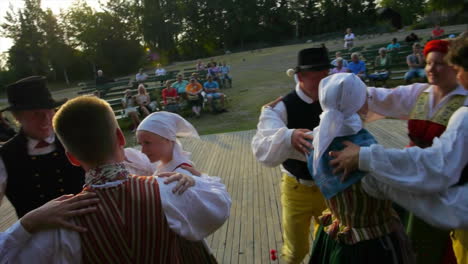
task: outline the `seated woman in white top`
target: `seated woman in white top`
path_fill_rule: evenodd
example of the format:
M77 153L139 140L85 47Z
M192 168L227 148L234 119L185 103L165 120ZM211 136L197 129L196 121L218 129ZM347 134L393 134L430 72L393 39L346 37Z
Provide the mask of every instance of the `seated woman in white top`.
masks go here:
M136 103L138 104L140 112L142 113L144 117L148 116L152 111L151 107L150 106L151 100L150 96L147 92L145 87L144 84L139 84L138 89L138 93L135 97Z
M138 114L138 108L136 104L135 96L133 96L131 90L127 89L123 98L122 99L122 104L125 114L125 116L129 117L132 121L134 130L137 127L140 122L140 120Z

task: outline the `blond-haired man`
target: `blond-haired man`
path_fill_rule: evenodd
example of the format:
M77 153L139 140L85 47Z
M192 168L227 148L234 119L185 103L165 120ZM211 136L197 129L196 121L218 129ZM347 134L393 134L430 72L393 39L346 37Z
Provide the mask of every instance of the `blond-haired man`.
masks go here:
M199 178L195 179L196 184L181 195L176 195L171 191L175 182L165 185L160 178L130 175L123 164L125 139L117 124L110 105L97 97L83 96L69 101L59 110L54 118L54 127L58 136L64 144L68 158L74 165L82 167L86 172L84 190L92 190L100 199L96 212L91 216L76 217L77 222L88 229L87 233L80 234L60 229L37 234L24 248L16 263L25 263L33 257L37 263L204 263L210 263L209 255L202 251L201 243L189 241L198 241L212 233L223 224L229 215L230 199L223 185Z

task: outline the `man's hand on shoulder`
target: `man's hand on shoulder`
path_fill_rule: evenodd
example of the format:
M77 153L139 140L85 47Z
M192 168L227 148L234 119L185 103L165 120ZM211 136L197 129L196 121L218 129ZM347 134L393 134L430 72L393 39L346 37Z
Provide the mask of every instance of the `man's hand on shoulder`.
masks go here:
M262 106L262 109L269 107L274 108L281 100L282 102L283 97L281 96L279 97L273 101L266 104Z
M313 136L309 134L306 133L311 132L309 129L295 129L291 137L291 143L294 148L298 151L305 154L309 154L311 149L312 149L312 144L307 141L308 140L313 140Z

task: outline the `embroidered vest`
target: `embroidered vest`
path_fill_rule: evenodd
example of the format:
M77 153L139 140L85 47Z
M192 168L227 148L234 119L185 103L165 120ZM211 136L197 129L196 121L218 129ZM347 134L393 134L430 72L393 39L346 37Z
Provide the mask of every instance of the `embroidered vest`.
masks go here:
M108 263L121 264L134 263L211 263L211 260L200 254L201 243L188 241L171 230L164 214L157 180L153 177L131 176L125 181L115 187L91 189L99 196L98 212L76 218L77 223L87 228L88 232L80 233L83 256L83 263Z
M285 104L287 112L287 127L291 129L296 129L302 128L312 130L319 125L320 121L319 115L323 112L319 102L318 101L311 104L306 103L298 96L295 90L287 94L283 99L283 103ZM284 168L296 177L301 179L312 180L312 177L309 172L307 167L307 163L297 160L289 159L282 163Z
M427 119L429 108L429 93L423 92L418 98L409 118L408 127L410 142L410 146L417 146L424 148L431 146L434 138L440 136L445 130L449 120L453 113L461 107L462 107L467 96L459 95L454 95L434 114L432 118Z
M27 148L27 139L22 131L1 147L0 154L4 162L8 176L5 194L14 207L19 218L23 216L30 211L39 207L51 200L65 194L74 194L78 193L82 190L84 182L84 172L82 168L74 166L69 162L65 154L64 148L58 140L55 141L56 146L56 150L48 154L33 156L28 155Z

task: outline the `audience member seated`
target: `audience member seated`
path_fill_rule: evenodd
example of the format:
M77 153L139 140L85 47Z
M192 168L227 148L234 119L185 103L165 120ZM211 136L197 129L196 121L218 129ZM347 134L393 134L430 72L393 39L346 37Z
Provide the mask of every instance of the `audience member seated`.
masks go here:
M210 62L208 65L209 69L208 67L207 77L210 76L212 76L213 80L214 80L219 84L220 81L219 76L220 72L220 68L218 67L216 62Z
M406 37L405 40L406 42L410 44L416 42L420 41L421 39L414 33L412 33Z
M164 110L170 112L177 113L179 110L179 105L178 103L179 99L177 91L174 87L171 86L171 81L167 80L169 81L166 81L166 86L167 87L162 90L162 95L164 107Z
M207 80L203 85L205 93L206 93L206 97L214 112L225 112L224 105L224 101L225 95L219 92L219 86L217 82L213 80L213 76L209 75L208 74ZM221 107L222 108L218 110L215 103L213 99L220 99Z
M386 48L380 48L379 50L379 54L375 59L374 65L375 69L374 73L368 75L368 78L372 81L376 82L377 81L381 81L385 84L386 80L388 80L390 75L390 69L392 62L391 63L391 58L387 53L387 52Z
M0 142L1 144L7 141L11 138L16 135L16 133L11 123L7 118L3 116L2 112L0 112Z
M354 44L355 35L352 32L351 28L347 28L346 30L346 34L344 38L344 48L349 49L353 48Z
M198 71L205 70L205 66L201 60L198 60L196 66L196 70Z
M144 84L139 84L137 92L138 92L136 96L135 95L136 103L140 112L143 116L144 117L148 116L152 111L151 107L150 106L151 100L150 96L147 92Z
M397 41L397 38L393 38L391 43L387 45L387 48L386 48L388 52L398 51L400 49L400 45Z
M348 72L354 73L355 74L361 78L363 80L365 79L366 75L366 66L364 62L365 61L360 60L359 55L359 53L355 52L351 54L351 62L348 63Z
M188 81L183 79L183 75L182 74L178 74L177 77L177 81L173 82L171 86L177 90L177 92L178 96L184 99L186 99L186 87L188 83Z
M343 67L347 67L348 63L349 62L342 57L342 53L339 51L338 50L335 54L335 58L331 63L333 66L337 66L337 59L340 58L341 58Z
M445 31L441 28L439 24L436 24L434 29L432 30L431 34L431 38L434 39L438 39L443 36Z
M331 70L330 74L343 73L344 73L348 72L348 68L343 66L345 60L343 58L339 57L333 61L337 62L336 63L336 67Z
M137 73L135 77L135 81L139 83L145 82L147 80L148 76L146 73L144 73L142 68L140 68L138 73Z
M187 99L192 110L196 117L200 117L201 109L202 109L203 101L204 100L202 94L201 94L203 90L202 85L193 77L191 77L189 82L186 87L186 91Z
M122 105L126 116L130 118L133 124L132 132L134 132L138 126L140 122L140 120L138 114L138 108L136 104L136 99L134 95L133 97L131 90L127 89L125 92L124 97L122 100Z
M404 78L406 82L407 83L408 83L414 78L425 78L426 74L424 68L425 64L424 57L422 52L421 45L418 43L414 43L413 46L413 53L407 56L406 61L409 68L409 71L405 74Z
M161 76L165 76L167 74L165 69L163 68L162 67L160 63L159 64L158 62L157 67L155 71L155 75L156 77ZM162 86L164 82L162 79L160 83Z
M224 87L227 87L227 83L229 83L229 86L231 89L232 85L232 77L229 75L230 71L230 66L226 64L225 60L222 64L222 65L220 68L221 76L220 78L222 82Z
M96 80L95 79L97 89L101 91L101 96L105 96L105 95L109 89L110 88L105 85L111 82L115 82L113 81L115 80L105 77L102 70L98 70Z

